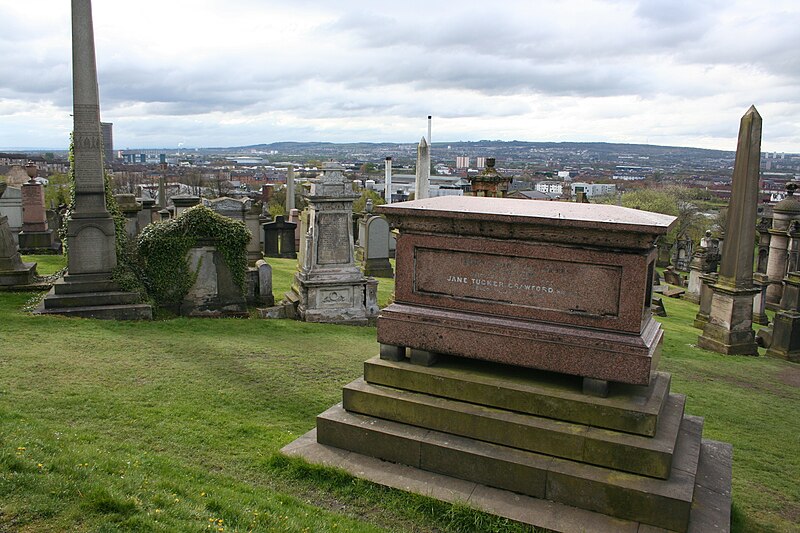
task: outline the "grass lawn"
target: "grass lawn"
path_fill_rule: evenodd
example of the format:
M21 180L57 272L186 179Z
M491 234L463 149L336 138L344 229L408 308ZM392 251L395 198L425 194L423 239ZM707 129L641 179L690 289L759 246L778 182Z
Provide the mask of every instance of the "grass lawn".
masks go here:
M521 526L455 506L391 490L276 455L281 447L313 427L315 416L341 399L341 387L362 374L362 362L377 353L375 329L273 320L241 319L175 319L138 323L32 316L22 311L32 294L0 293L0 531L380 531L528 531ZM673 374L673 391L688 394L687 412L706 417L705 436L734 444L734 531L796 531L800 515L800 366L774 359L719 356L694 347L698 331L690 326L697 306L665 297L668 317L661 319L666 332L661 368ZM288 289L295 261L271 259L276 299ZM387 301L392 282L380 279L381 302Z

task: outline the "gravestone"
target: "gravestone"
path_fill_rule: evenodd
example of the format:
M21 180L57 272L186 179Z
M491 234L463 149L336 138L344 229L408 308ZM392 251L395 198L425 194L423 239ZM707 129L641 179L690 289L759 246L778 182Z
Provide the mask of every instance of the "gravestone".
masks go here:
M196 280L181 303L180 314L187 316L216 317L231 316L247 316L247 308L245 298L241 288L234 282L231 272L223 256L212 243L198 243L196 247L191 248L187 254L187 260L191 271L196 273Z
M260 203L256 202L251 205L250 209L246 212L244 221L246 225L251 233L251 238L247 248L247 253L248 265L253 266L263 258L263 234L261 218L261 213L262 207Z
M666 283L674 285L678 287L685 287L684 279L679 272L675 271L672 267L667 267L664 271L664 279Z
M222 215L235 220L243 222L245 221L245 216L252 202L249 198L239 199L224 197L208 200L208 207L214 211Z
M284 453L339 467L374 481L443 498L457 491L462 502L539 526L562 531L642 531L660 528L681 532L728 527L730 519L731 450L727 444L702 441L702 419L684 414L685 396L669 392L670 375L656 371L663 332L651 314L651 288L656 256L653 241L668 230L675 217L603 205L550 203L480 197L441 197L376 208L398 232L395 302L381 311L377 332L381 355L365 362L364 376L343 387L343 401L318 416L316 429L283 449Z
M264 257L297 258L297 251L295 247L295 236L296 224L286 221L282 215L277 215L273 221L268 223L263 224L264 244Z
M751 106L741 120L733 176L732 194L728 212L726 234L727 243L723 248L718 281L710 286L713 293L709 317L698 340L698 346L716 352L731 355L758 355L752 323L753 297L761 290L753 286L753 271L756 216L758 201L762 120L755 107Z
M24 254L41 253L60 253L60 244L56 241L53 229L48 226L45 202L44 186L35 180L38 170L35 164L31 163L26 166L30 180L21 186L23 205L23 223L18 238L20 252Z
M312 182L311 191L305 195L310 205L305 212L308 218L306 234L302 237L301 257L291 290L286 296L286 300L296 305L297 315L301 320L313 322L326 322L364 325L374 318L375 304L369 300L368 281L355 263L352 224L352 206L356 196L349 181L344 177L344 168L336 163L324 163L322 176Z
M142 228L139 226L140 216L143 210L142 206L137 200L134 194L128 193L114 195L120 210L125 220L125 227L127 235L131 239L136 239Z
M8 223L8 218L4 215L0 215L0 286L6 287L11 286L23 286L32 284L36 276L36 263L26 263L22 261L17 249L17 245L13 238L11 230ZM0 181L0 198L2 198L7 189L6 183Z
M23 209L22 192L20 188L7 186L4 194L0 197L0 216L6 216L8 227L12 234L15 244L18 244L18 235L22 228L23 218Z
M43 314L54 314L120 320L153 318L150 305L140 303L137 293L123 291L112 279L112 273L117 264L114 220L106 209L102 135L100 124L99 101L91 7L91 0L72 0L73 117L74 126L73 137L74 203L71 217L67 225L68 266L66 275L58 279L35 312Z
M389 249L390 231L388 223L383 217L377 216L367 216L364 222L364 230L363 243L360 242L362 259L362 269L365 275L375 277L392 278L394 274L392 267L389 261Z
M173 216L178 217L183 211L201 203L200 197L192 195L176 195L171 198L174 208L174 212Z
M260 304L270 306L274 306L274 301L272 277L272 268L267 262L262 259L257 261L255 267L258 273L259 301Z

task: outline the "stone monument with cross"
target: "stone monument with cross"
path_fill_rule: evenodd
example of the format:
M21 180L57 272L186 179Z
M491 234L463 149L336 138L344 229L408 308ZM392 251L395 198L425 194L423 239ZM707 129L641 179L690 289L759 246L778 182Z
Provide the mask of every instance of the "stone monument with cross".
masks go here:
M71 217L67 225L68 265L66 274L56 282L37 312L110 319L152 319L152 308L148 305L139 303L138 294L122 291L112 278L113 269L117 266L115 223L106 206L106 195L103 165L103 144L100 122L99 101L91 4L90 0L72 0L73 120L73 162L75 198Z
M375 291L370 289L378 282L364 276L355 261L352 222L352 206L357 195L353 192L351 182L344 177L344 168L336 163L324 163L322 177L312 182L311 191L306 196L309 203L307 210L308 222L305 234L301 236L301 255L291 292L287 294L287 300L297 305L297 316L304 321L341 323L365 325L376 316Z

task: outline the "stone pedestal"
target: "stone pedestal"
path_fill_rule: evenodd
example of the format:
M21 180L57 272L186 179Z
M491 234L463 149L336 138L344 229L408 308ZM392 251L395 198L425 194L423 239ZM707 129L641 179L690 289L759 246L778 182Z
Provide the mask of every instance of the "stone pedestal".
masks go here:
M727 355L758 355L757 346L755 340L755 333L752 327L753 307L754 296L760 292L761 288L745 289L733 289L726 285L716 284L709 285L713 294L708 321L703 327L703 333L698 339L697 346Z
M761 325L769 325L769 318L765 311L766 311L766 290L769 285L768 277L762 273L754 273L753 280L754 287L760 291L754 296L753 303L753 323Z
M700 294L702 283L700 276L704 273L704 269L706 254L706 248L700 247L693 255L692 259L689 265L689 276L686 291L683 296L684 299L693 303L699 303L700 299Z
M710 274L705 274L700 276L701 285L700 290L699 309L694 321L693 325L695 328L702 329L708 321L713 297L713 292L711 288L712 284L716 283L718 276L715 272Z
M377 326L381 355L365 362L364 376L343 387L342 401L318 416L316 429L284 449L284 453L344 468L357 475L391 486L400 467L401 487L445 499L454 487L497 498L489 511L560 531L631 531L728 529L730 518L730 446L702 440L702 419L684 415L685 397L670 392L670 375L655 370L662 331L649 312L655 253L652 243L674 218L609 206L546 203L475 197L441 197L378 208L398 230L396 302L383 310ZM712 464L715 472L712 493L718 505L705 504L707 470ZM378 467L385 475L373 475L373 459L396 462ZM590 387L608 397L583 393ZM419 489L411 480L426 479Z
M783 295L780 305L780 309L776 312L771 334L771 342L765 355L789 360L795 362L800 362L800 272L789 272L784 280L784 288Z
M374 302L369 301L368 280L361 272L354 260L352 224L352 205L355 197L350 184L344 177L343 167L334 163L325 163L322 177L313 183L310 194L306 195L309 202L307 231L301 241L301 258L291 291L286 298L296 304L298 317L302 320L313 322L326 322L364 325L374 318ZM288 236L293 240L294 228Z
M44 187L36 181L30 181L21 186L23 215L22 228L18 236L20 252L24 254L41 253L60 253L61 245L55 239L54 231L48 227L45 205Z

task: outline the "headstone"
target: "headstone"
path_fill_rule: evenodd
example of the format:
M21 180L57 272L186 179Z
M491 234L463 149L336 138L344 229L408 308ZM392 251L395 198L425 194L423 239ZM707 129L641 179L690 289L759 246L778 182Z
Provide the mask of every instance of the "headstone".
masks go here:
M388 223L383 217L377 216L367 216L364 225L364 232L363 243L361 243L362 253L362 269L365 275L369 276L387 278L392 278L394 274L392 267L389 261L389 249L390 231Z
M256 262L255 268L258 270L259 290L260 303L267 306L273 306L274 304L273 286L272 279L272 267L263 259Z
M699 347L726 354L758 355L752 323L753 296L760 291L753 286L753 272L756 213L758 200L762 119L753 105L742 118L734 167L732 193L728 214L726 234L727 242L723 249L718 282L710 286L713 294L709 318L698 341Z
M224 197L208 200L208 207L219 214L238 221L244 222L246 213L249 209L252 202L249 198L239 199Z
M5 192L0 198L0 216L6 216L8 227L12 234L15 244L18 244L18 235L22 228L23 218L23 209L22 192L20 188L8 186Z
M140 303L138 294L123 291L112 279L112 271L117 266L115 224L106 207L102 141L91 7L90 0L72 0L73 115L74 125L73 138L74 202L72 214L67 226L68 263L67 274L56 281L36 312L40 313L122 320L153 318L150 305Z
M139 213L137 222L139 231L143 230L146 226L160 218L157 213L156 200L151 198L137 198L137 202L141 203L142 209Z
M380 355L365 362L364 377L344 386L342 401L317 417L317 429L282 451L318 462L347 456L334 464L383 484L395 482L382 462L372 477L365 466L379 459L403 464L403 488L410 480L425 479L418 489L437 496L467 481L468 492L492 490L493 506L525 516L528 523L563 531L641 531L643 527L685 532L693 526L725 530L730 518L730 461L714 453L731 447L704 443L700 419L684 415L685 397L669 392L669 374L655 371L663 332L651 314L651 291L656 252L653 243L675 218L605 205L551 203L481 197L441 197L377 207L398 234L395 302L382 310L377 325ZM716 467L715 506L692 501L708 486L708 474L700 464Z
M430 150L426 139L423 137L420 142L417 149L416 177L415 184L415 200L424 199L429 197L430 183Z
M354 247L352 227L352 206L356 197L349 182L344 175L344 168L336 163L325 163L321 177L312 182L311 192L305 196L309 202L307 230L301 241L301 258L291 291L285 298L296 304L297 314L301 320L313 322L328 322L364 325L374 318L371 310L376 306L369 301L368 282L354 261Z
M44 186L35 180L38 170L32 162L26 166L30 180L22 186L23 214L23 223L22 228L18 236L20 252L24 254L41 253L60 253L60 243L56 241L54 231L48 227L45 201Z
M134 194L125 193L115 195L119 208L125 220L126 233L130 239L135 239L141 230L139 223L140 214L143 209L142 205L138 202Z
M652 300L652 304L651 306L653 314L660 317L666 317L667 313L662 298L655 298L655 296Z
M694 327L702 330L708 321L711 308L713 293L711 286L718 280L718 273L710 273L699 276L701 284L700 288L699 309L695 317L693 324Z
M668 267L664 271L664 279L666 283L680 287L684 287L685 283L683 278L680 273L676 272L672 267Z
M264 257L297 258L297 251L295 247L295 236L296 224L285 221L284 216L278 215L273 222L263 224L264 244Z
M245 223L251 233L251 239L248 244L247 251L248 264L252 266L263 257L263 232L260 212L262 207L256 202L245 215Z
M248 316L245 298L241 288L234 282L232 274L222 254L212 244L200 243L187 252L187 260L192 272L196 272L196 280L182 301L179 314L187 316L213 317L234 316Z
M17 245L13 238L8 222L8 218L4 215L0 215L0 286L20 286L29 285L34 282L36 275L36 263L26 263L22 261L17 249ZM6 183L0 181L0 198L2 198L7 189Z

